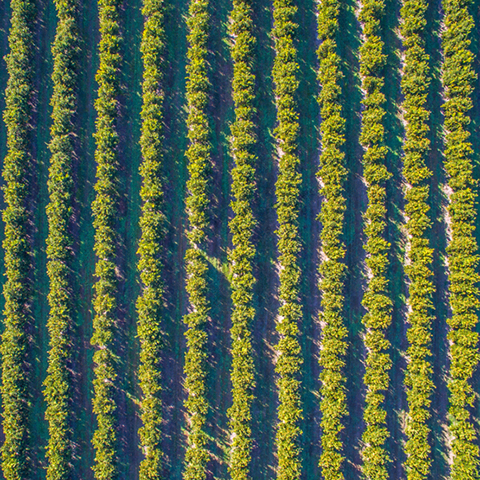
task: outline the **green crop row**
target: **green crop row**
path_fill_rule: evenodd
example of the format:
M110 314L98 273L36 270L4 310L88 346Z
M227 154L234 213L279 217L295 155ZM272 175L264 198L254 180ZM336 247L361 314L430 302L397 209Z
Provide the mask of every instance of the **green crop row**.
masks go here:
M185 405L188 415L188 441L183 476L184 480L205 480L207 473L207 466L210 456L207 443L206 418L210 407L207 398L206 386L207 366L207 336L206 327L209 311L207 279L208 265L205 249L209 224L208 206L209 202L208 192L211 157L210 132L207 110L209 89L207 57L208 53L209 11L209 0L191 0L189 7L188 32L189 47L187 54L189 62L187 66L188 137L190 142L187 151L189 177L187 183L189 194L186 201L189 223L188 237L189 243L185 256L187 277L186 286L190 304L190 313L185 316L187 350L185 356L185 381L184 385L188 395Z
M479 450L475 426L470 411L476 396L470 381L479 361L477 324L479 303L478 247L474 233L477 214L476 195L477 181L473 178L472 149L469 129L470 117L468 113L472 106L472 97L476 75L473 68L474 54L471 49L471 33L475 26L469 9L475 7L470 0L443 0L445 30L442 43L444 56L443 73L446 100L444 107L446 137L445 142L445 167L451 192L449 209L451 237L447 250L450 286L450 304L453 316L448 321L450 328L449 336L451 361L449 385L450 395L450 405L449 412L453 459L451 476L453 480L469 480L479 478Z
M401 29L404 40L405 52L405 61L401 87L404 97L403 105L405 124L404 157L403 174L408 185L406 196L405 212L408 218L406 226L409 242L407 252L408 263L404 269L409 278L408 319L410 325L406 334L410 345L407 351L408 362L405 383L407 387L408 414L406 428L407 440L405 446L407 479L412 480L426 479L429 475L431 460L429 440L430 430L429 426L431 397L433 391L431 353L432 329L432 296L434 289L432 278L432 266L433 250L429 245L428 234L431 224L428 201L430 188L428 182L431 172L426 163L427 156L430 148L428 119L430 114L427 102L430 79L429 57L425 52L424 32L426 24L425 14L429 3L424 0L406 0L401 10L403 23Z
M384 92L386 56L384 52L384 43L381 37L381 21L385 11L384 0L364 0L359 18L363 25L364 40L360 50L360 71L364 93L362 123L360 141L364 149L363 161L364 177L367 184L368 206L364 217L366 241L365 249L367 254L366 264L369 271L367 288L362 303L367 312L362 319L365 327L365 344L367 351L364 380L366 388L365 406L363 416L365 427L362 437L363 443L363 462L362 469L366 478L379 480L388 478L388 470L389 456L385 446L389 433L386 426L386 412L384 406L385 394L389 385L390 356L388 352L390 344L384 333L391 322L392 302L389 293L388 269L390 245L386 238L386 182L391 177L386 167L387 149L384 142L385 130L384 120L385 112L385 97Z
M48 328L50 337L49 359L44 394L47 406L45 417L49 421L47 480L68 480L72 474L72 399L71 356L73 320L72 316L71 261L72 235L71 231L73 191L72 163L75 156L74 147L74 129L73 119L77 102L76 89L78 42L77 37L76 0L56 0L56 5L58 20L56 35L52 50L54 61L52 78L53 82L51 142L50 143L51 159L48 184L50 199L47 209L49 232L47 240L47 271L50 279Z
M233 97L235 104L235 121L231 128L232 137L231 142L232 154L235 164L232 173L232 194L234 198L231 203L234 216L230 222L233 247L229 259L231 267L232 277L231 283L233 308L231 333L232 345L232 366L231 375L233 403L228 412L232 439L229 467L230 476L234 480L246 480L251 478L250 472L252 443L252 413L253 389L255 385L251 325L255 315L253 303L253 287L255 282L252 263L255 253L252 237L255 225L252 204L256 189L255 180L256 157L254 151L256 140L254 117L255 111L255 77L253 71L255 38L253 34L252 0L234 0L231 16L230 32L233 38L231 50L234 68L233 73Z
M300 422L303 415L301 403L301 384L300 375L302 360L299 339L299 323L302 317L302 308L299 301L300 279L301 274L298 257L301 249L298 221L299 209L299 187L302 175L298 172L300 160L297 154L297 141L299 129L298 115L295 98L299 83L297 77L297 51L294 43L298 25L293 21L297 10L293 0L273 0L274 32L276 53L273 70L277 111L277 125L275 133L279 151L279 171L276 186L276 208L279 226L277 230L280 272L279 276L280 284L279 298L280 304L278 315L277 330L280 335L277 350L279 354L276 367L279 396L278 419L276 442L278 461L277 479L282 480L290 480L299 479L301 475Z
M29 123L31 118L31 103L33 91L33 30L35 26L36 5L34 1L22 0L12 0L10 7L12 12L9 39L10 52L6 58L8 76L8 82L5 94L6 106L4 113L4 119L7 129L7 154L3 162L4 193L5 209L2 214L5 225L5 237L3 243L6 281L3 290L5 300L4 317L4 328L1 347L2 361L2 392L3 422L2 469L6 480L18 480L28 477L31 471L29 418L31 407L31 398L29 390L29 346L28 331L31 321L28 305L30 297L30 288L29 277L31 269L29 259L31 248L28 238L28 225L30 216L27 205L29 186L28 174L31 166Z
M97 347L94 354L94 388L93 409L97 422L93 438L95 453L94 475L97 480L110 480L116 477L118 458L115 381L117 376L117 360L114 350L115 337L117 276L116 271L116 245L117 241L116 222L118 206L118 176L117 155L118 135L116 129L116 122L118 113L119 69L121 58L119 51L121 39L119 20L120 0L99 0L100 41L99 48L99 67L95 78L99 86L98 97L95 103L97 114L95 138L96 142L95 158L97 165L95 190L96 196L92 205L95 233L94 250L97 256L95 271L96 277L92 345Z
M30 218L28 207L29 182L28 176L32 166L30 150L30 138L31 104L33 92L33 31L35 27L36 3L32 0L12 0L10 6L12 12L9 39L10 52L6 57L8 80L5 96L6 104L4 119L7 129L7 154L3 161L4 194L5 208L3 215L5 230L3 243L6 281L3 290L5 300L4 321L1 349L2 359L2 392L3 421L2 469L5 480L20 480L31 476L30 442L30 428L31 396L29 388L30 368L29 328L32 322L29 311L31 267L30 263L31 247L28 237L28 225Z
M347 174L343 147L345 143L345 120L342 115L342 83L341 58L338 52L337 43L339 32L339 14L342 2L338 0L322 0L318 6L318 34L321 44L318 50L319 68L318 78L321 88L319 99L322 121L320 128L322 147L319 175L323 185L320 193L324 198L319 219L322 223L321 246L325 258L320 266L322 305L322 345L320 353L321 376L321 398L320 409L322 413L321 427L322 431L322 450L320 465L324 480L339 480L344 478L342 467L344 460L341 432L344 428L343 421L347 413L344 370L347 345L346 339L347 333L343 315L344 301L344 285L346 273L345 256L344 232L346 204L344 186Z
M140 171L143 181L140 193L143 203L140 221L141 235L138 251L140 256L138 264L142 286L142 291L137 302L138 320L137 329L141 347L140 351L139 384L142 392L141 409L142 426L139 430L140 443L144 457L140 464L139 480L157 480L161 479L162 453L160 449L161 435L161 381L160 360L162 340L161 331L161 317L163 296L162 267L161 255L164 224L163 203L163 183L161 171L162 164L163 104L164 93L161 86L163 66L164 36L164 0L144 0L143 5L144 25L141 48L144 71L143 76L143 104L141 113L142 123L140 140L142 155Z

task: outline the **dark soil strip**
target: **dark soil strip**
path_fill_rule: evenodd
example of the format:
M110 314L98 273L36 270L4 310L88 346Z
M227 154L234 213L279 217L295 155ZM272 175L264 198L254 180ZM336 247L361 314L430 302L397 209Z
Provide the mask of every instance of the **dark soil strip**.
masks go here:
M137 317L135 305L140 291L137 276L137 242L140 235L138 221L140 217L140 177L139 173L140 157L140 122L142 66L140 51L140 43L142 32L143 18L141 14L141 0L125 2L123 11L124 25L123 61L121 83L119 132L120 136L119 151L119 171L121 196L119 206L119 266L122 278L118 293L119 315L119 351L120 360L118 381L121 392L119 400L119 436L121 457L123 461L119 473L126 478L136 478L141 458L139 448L138 429L140 425L138 414L138 396L137 377L139 345L136 335L136 321Z
M364 289L366 288L364 264L365 257L363 227L363 216L367 204L366 187L362 179L363 173L361 161L363 152L359 142L359 137L361 125L360 118L362 94L360 88L361 83L359 75L359 53L361 29L355 14L357 3L353 0L346 0L339 16L342 34L338 42L339 52L344 61L344 113L346 121L346 165L349 172L345 188L347 203L345 218L346 229L345 234L347 273L345 296L345 311L346 325L349 331L349 348L347 352L345 372L346 376L347 406L349 414L346 420L342 438L345 449L346 460L344 467L345 479L360 479L360 441L363 427L362 418L364 399L363 377L365 352L362 338L363 326L361 321L364 311L361 303Z
M318 269L319 258L320 223L317 219L320 209L319 184L316 177L319 167L319 106L317 100L319 89L317 78L317 37L316 2L312 0L297 1L298 10L297 21L299 25L298 36L299 85L298 106L300 126L299 145L300 169L303 179L300 194L300 230L302 238L302 250L300 260L300 267L302 272L301 289L301 303L303 307L303 317L300 327L303 362L302 385L303 422L301 426L303 432L302 445L302 478L306 480L319 478L320 439L319 382L320 371L318 354L320 339L320 325L318 320L320 304Z
M31 182L32 233L33 251L32 265L33 263L32 314L34 320L33 343L32 411L32 426L31 430L33 462L33 479L45 479L45 450L48 434L48 427L44 418L46 405L43 396L43 384L46 374L49 343L46 325L48 316L48 307L47 298L49 282L46 270L46 239L48 232L46 209L48 198L47 182L50 153L47 147L50 137L51 113L50 100L52 92L51 74L53 69L53 61L51 50L56 28L56 13L52 2L42 1L37 4L38 14L37 20L35 62L35 87L36 95L32 121L34 127L32 139L32 156L33 160Z
M275 238L276 216L274 208L275 200L275 183L277 175L277 167L274 158L273 131L276 113L271 74L274 59L273 40L269 35L272 29L273 19L270 0L259 0L255 3L253 14L257 44L256 50L257 66L256 77L257 81L258 139L257 195L254 210L258 223L254 241L256 245L257 257L255 261L255 298L257 315L253 327L253 339L256 374L256 387L254 393L255 398L252 407L252 434L253 438L252 467L256 479L263 480L274 478L276 465L275 448L275 428L277 405L277 398L275 386L274 359L274 346L279 342L275 329L275 319L279 304L276 294L278 290L278 274L275 265L277 255Z
M388 150L386 161L387 169L393 176L387 184L387 213L388 217L387 238L391 244L389 285L393 303L392 322L386 334L391 344L391 353L392 367L390 373L390 387L385 398L385 405L387 413L387 426L390 436L386 445L391 459L390 473L391 479L400 479L406 477L403 468L404 457L403 448L404 437L402 419L402 413L406 408L406 397L403 384L406 365L404 354L407 347L406 336L406 297L407 293L406 278L404 273L405 241L403 229L404 219L403 215L404 201L402 166L402 152L404 129L399 117L399 110L402 100L400 83L401 79L401 41L398 35L401 2L397 0L387 0L384 27L385 52L387 56L386 74L385 78L386 114L384 118L385 132L385 140Z
M163 410L162 414L163 422L162 431L163 441L161 447L164 454L163 464L164 478L180 480L182 471L185 448L184 430L185 426L183 403L185 399L185 393L183 389L183 353L185 349L183 316L185 315L187 302L185 290L183 259L186 247L185 229L187 223L185 209L186 180L187 176L185 152L187 147L185 116L185 65L187 48L185 19L188 9L188 0L169 1L165 19L166 43L166 67L164 81L165 89L164 112L165 151L164 155L165 199L165 211L167 228L164 246L165 317L162 321L164 326L164 342L162 363L163 379L162 402Z
M74 209L76 219L74 230L73 294L76 300L76 329L77 341L75 345L73 365L75 403L78 407L74 436L75 440L74 465L75 479L92 480L93 450L91 442L95 423L92 411L92 357L93 351L90 345L90 340L92 333L92 299L93 291L92 286L95 259L93 251L94 238L91 205L94 198L95 166L94 154L95 146L93 137L96 115L93 103L96 96L95 73L98 67L97 46L99 41L97 4L83 1L79 6L80 56L79 60L78 105L76 123L78 135L76 149L78 153L74 171L75 190Z
M443 190L447 182L443 165L444 161L442 95L441 69L442 63L440 29L443 14L440 1L434 1L429 6L427 13L427 33L426 50L430 57L432 80L430 91L429 103L432 113L430 123L431 127L430 142L431 140L430 164L433 174L432 179L431 214L433 221L431 236L431 245L435 249L433 265L435 288L436 289L433 300L435 308L434 316L432 354L433 352L433 379L435 390L432 399L432 453L433 459L431 470L433 478L444 479L449 478L450 469L449 465L447 441L448 413L448 398L447 377L449 368L447 332L448 334L447 318L451 316L448 300L448 283L446 263L447 227L445 217L445 212L448 201Z
M209 49L210 80L212 87L209 109L209 116L211 120L212 143L211 212L211 222L212 228L209 239L209 253L211 263L209 273L209 290L211 294L211 322L207 328L209 343L209 371L208 375L209 403L211 407L209 422L209 432L213 439L212 450L212 460L209 465L211 478L221 479L227 478L228 419L227 410L232 405L230 374L231 363L230 352L230 333L232 305L228 271L227 249L229 245L228 233L231 156L229 150L230 125L233 121L233 103L231 91L231 81L233 74L233 67L228 45L225 41L228 37L227 27L232 5L230 1L212 0L210 4L211 15Z
M117 385L119 390L118 403L118 418L120 455L119 474L120 478L136 478L141 457L139 448L138 429L140 425L138 413L138 398L137 375L139 351L139 344L136 335L136 302L140 291L137 276L137 259L136 252L139 235L140 201L139 193L141 181L139 173L140 157L140 124L142 68L140 50L143 21L141 13L141 0L125 2L122 11L124 21L123 46L122 56L123 60L120 78L121 90L119 99L120 111L118 124L119 140L119 185L118 262L121 280L118 286L118 336L117 340L119 360Z

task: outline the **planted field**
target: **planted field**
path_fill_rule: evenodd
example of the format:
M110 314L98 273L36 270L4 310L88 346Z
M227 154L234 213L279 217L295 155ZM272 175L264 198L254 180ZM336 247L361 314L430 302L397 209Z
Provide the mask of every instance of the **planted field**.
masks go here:
M1 478L8 480L230 479L235 480L480 479L479 225L478 188L480 155L479 4L478 0L176 0L13 0L0 2L0 113L0 157L2 162L1 285Z

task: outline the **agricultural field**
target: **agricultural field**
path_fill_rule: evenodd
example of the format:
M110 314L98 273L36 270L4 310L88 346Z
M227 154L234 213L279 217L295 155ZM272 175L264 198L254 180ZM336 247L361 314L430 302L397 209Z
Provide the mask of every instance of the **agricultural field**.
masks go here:
M0 0L0 155L2 172L0 269L2 274L0 477L6 480L271 480L480 480L479 258L480 100L480 0Z

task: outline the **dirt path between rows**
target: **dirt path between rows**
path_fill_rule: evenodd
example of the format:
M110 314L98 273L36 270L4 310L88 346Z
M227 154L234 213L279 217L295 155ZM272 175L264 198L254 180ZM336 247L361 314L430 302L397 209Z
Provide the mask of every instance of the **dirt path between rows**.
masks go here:
M73 295L76 299L76 326L79 340L76 346L73 369L74 373L75 403L79 405L77 423L75 430L75 459L74 463L75 479L93 480L92 468L94 455L91 442L95 425L95 418L92 411L93 350L90 344L92 333L93 307L92 309L95 259L93 251L94 235L91 206L94 196L95 173L96 169L94 157L95 147L94 137L96 113L94 107L97 86L95 76L98 64L97 46L99 41L98 22L98 10L96 4L86 3L79 10L79 24L81 47L82 52L79 63L78 106L76 121L78 132L78 155L74 166L75 186L74 210L76 217L73 248L75 253L73 270L75 282Z
M183 317L186 313L187 303L184 272L184 257L186 246L185 232L187 225L185 206L186 182L187 177L185 152L187 148L185 98L185 65L187 48L185 19L188 11L188 0L181 0L167 10L165 27L166 31L166 60L164 84L165 95L164 112L164 125L165 131L164 152L165 205L166 225L166 235L164 243L164 284L165 288L164 301L165 307L163 320L164 326L164 346L162 356L162 405L163 409L162 442L161 446L164 456L163 473L165 479L181 480L185 447L185 412L183 406L185 395L183 387L183 371L185 346Z
M53 67L51 47L55 34L56 24L56 15L53 3L41 1L37 5L37 21L34 39L35 45L34 87L35 93L32 108L32 168L29 174L30 188L28 202L31 209L32 221L30 233L32 245L32 299L31 310L33 321L31 334L32 356L32 375L31 394L32 406L31 431L33 470L34 479L42 479L45 475L45 449L48 439L48 425L44 418L46 405L43 396L43 382L46 376L49 341L47 322L49 311L47 299L49 288L49 282L46 270L46 240L48 233L46 210L48 199L47 183L50 154L47 146L50 139L51 112L50 101L52 90L51 74Z

